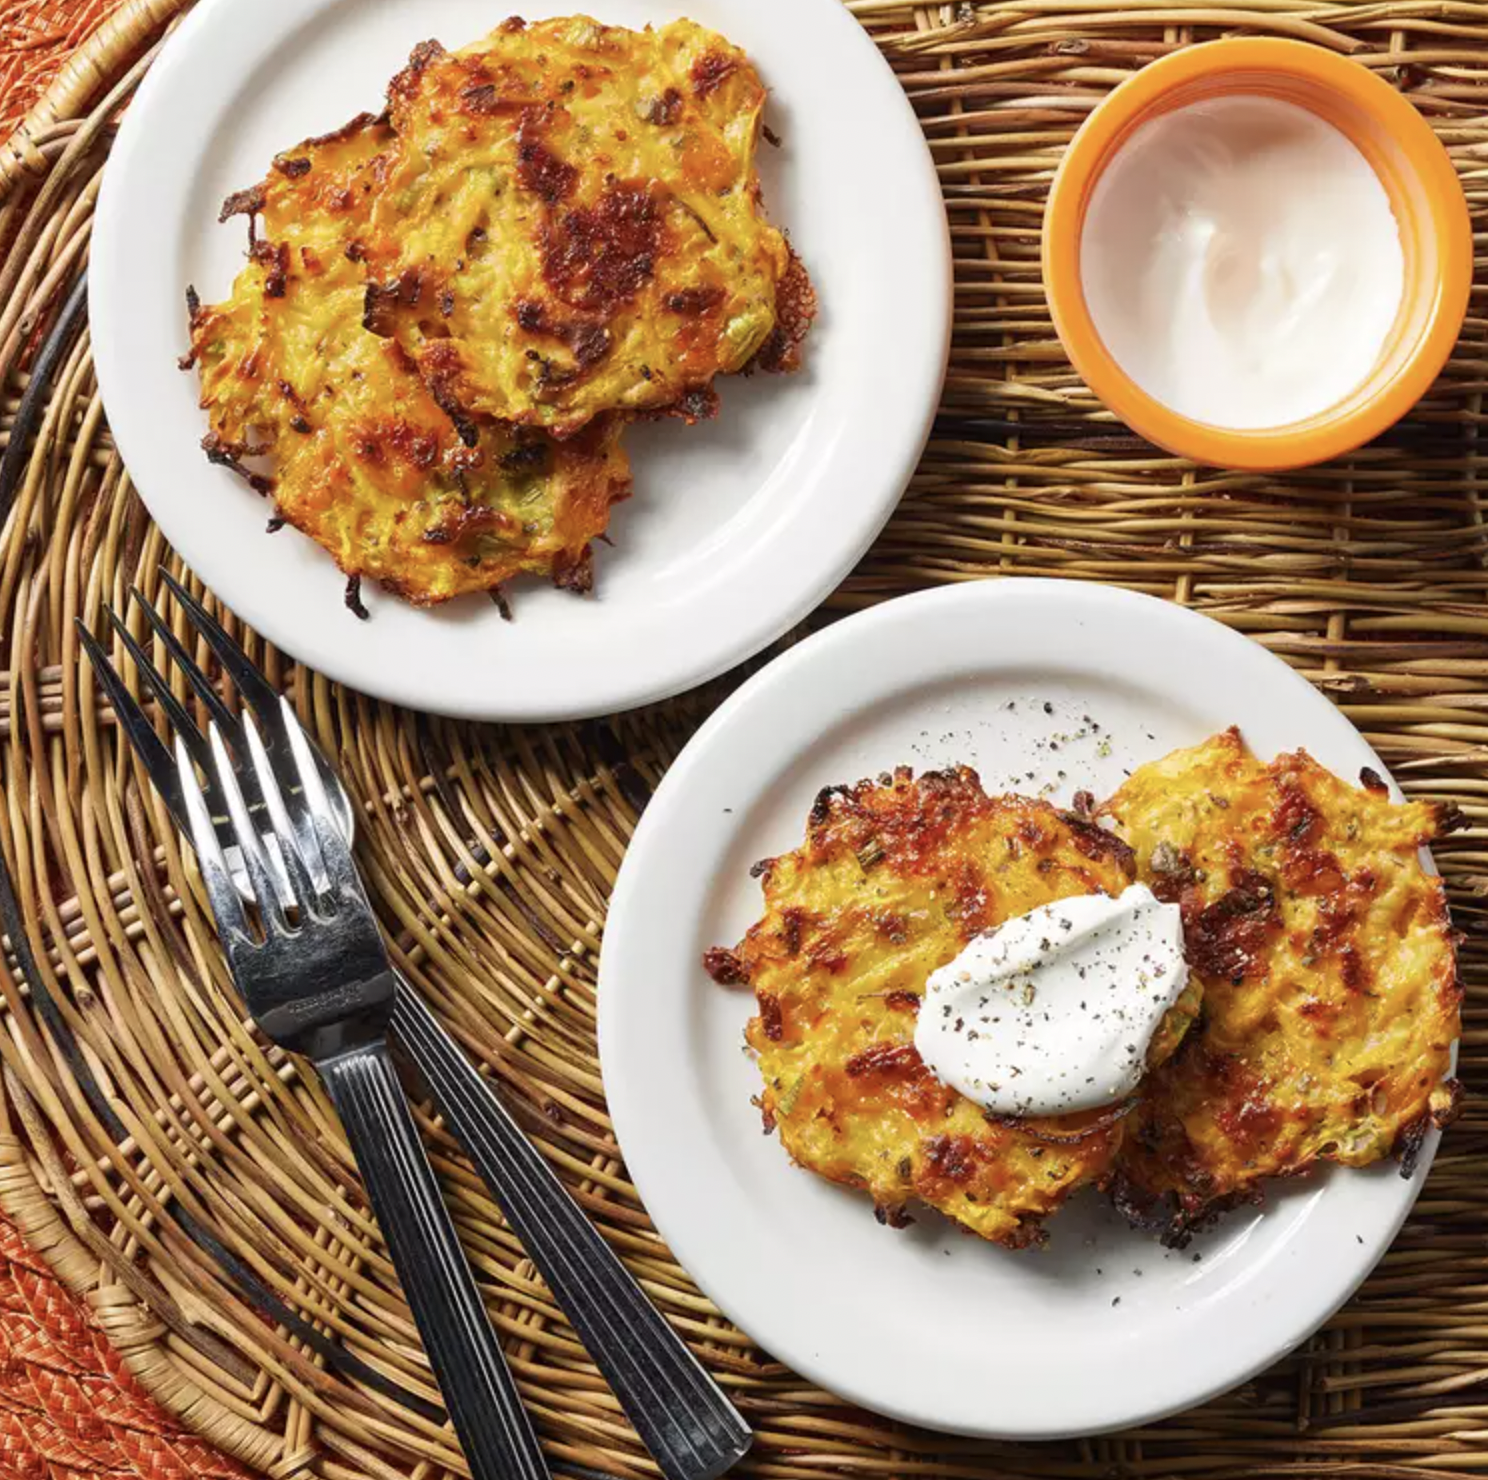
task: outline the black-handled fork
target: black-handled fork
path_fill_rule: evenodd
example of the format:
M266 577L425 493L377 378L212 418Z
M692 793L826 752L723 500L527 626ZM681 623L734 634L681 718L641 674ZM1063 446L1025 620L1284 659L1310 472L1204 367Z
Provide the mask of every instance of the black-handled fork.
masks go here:
M234 981L259 1028L274 1042L313 1061L338 1111L468 1463L477 1480L547 1480L550 1475L426 1155L387 1046L396 983L379 929L306 741L292 717L287 722L297 786L282 789L251 717L242 720L247 753L232 760L216 722L209 727L210 785L227 803L228 820L257 904L251 915L239 893L185 738L175 738L176 767L200 872ZM240 784L240 770L266 812L280 868L276 871Z
M411 987L397 978L391 1028L432 1092L449 1124L668 1480L714 1480L747 1452L752 1436L743 1419L655 1309L501 1103L491 1085ZM294 785L279 695L229 634L167 571L160 572L188 620L206 641L237 694L260 727L271 764L284 784ZM123 731L179 827L190 830L171 755L97 640L79 623L79 635ZM193 690L233 745L239 720L150 603L136 590L133 598ZM176 734L191 748L200 766L207 753L206 739L124 624L110 611L115 630ZM350 833L351 808L337 777L311 746L319 772L343 831ZM262 805L251 792L246 799L261 831L267 831ZM223 827L218 829L231 865L236 853ZM226 810L208 791L212 811L221 820ZM235 868L240 893L247 890L246 874Z

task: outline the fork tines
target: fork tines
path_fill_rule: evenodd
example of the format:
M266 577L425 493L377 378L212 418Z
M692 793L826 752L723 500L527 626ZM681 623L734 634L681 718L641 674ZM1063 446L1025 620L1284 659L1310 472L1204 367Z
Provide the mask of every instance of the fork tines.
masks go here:
M254 720L268 769L280 788L297 794L303 786L292 737L303 734L291 710L232 636L170 572L161 566L158 573L190 625L202 637ZM79 618L76 626L80 642L128 740L182 833L192 834L191 821L175 758L102 644ZM129 593L172 663L178 669L243 770L246 808L263 832L269 830L268 801L260 773L250 762L252 752L244 721L230 708L214 683L156 607L136 585ZM227 843L228 801L216 781L211 744L188 705L179 698L169 680L113 607L105 606L109 621L144 683L203 778L205 801L220 839ZM307 860L324 861L314 830L302 808L294 808L290 828ZM270 853L270 867L282 899L291 883L276 850ZM311 770L324 786L323 763L312 749Z
M174 782L174 760L102 645L79 617L75 625L82 645L128 739L145 762L151 779L167 802L178 825L186 826L185 802ZM205 641L270 740L283 742L278 696L233 638L163 566L158 572L188 618ZM245 753L243 728L210 679L138 586L129 592L173 662L236 752ZM166 716L174 733L182 738L197 766L209 771L211 749L196 720L112 606L104 609L126 652Z

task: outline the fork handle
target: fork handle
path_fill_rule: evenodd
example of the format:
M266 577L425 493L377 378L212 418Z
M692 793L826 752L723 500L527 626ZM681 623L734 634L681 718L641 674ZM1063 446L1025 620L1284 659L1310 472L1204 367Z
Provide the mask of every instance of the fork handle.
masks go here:
M668 1480L715 1480L742 1457L753 1439L749 1426L658 1312L501 1103L492 1088L414 990L399 977L394 1001L393 1032L425 1079L448 1122L657 1463Z
M550 1474L436 1182L384 1038L316 1062L346 1133L474 1480L549 1480Z

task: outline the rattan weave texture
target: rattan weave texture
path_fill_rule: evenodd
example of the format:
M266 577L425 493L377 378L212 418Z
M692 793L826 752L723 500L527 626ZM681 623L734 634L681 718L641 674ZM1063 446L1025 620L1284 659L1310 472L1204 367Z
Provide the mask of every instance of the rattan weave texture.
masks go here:
M153 570L173 558L133 493L106 434L84 332L61 340L49 386L27 395L39 340L72 295L112 120L179 2L128 0L69 63L0 160L0 447L9 448L20 402L36 410L36 440L8 458L18 486L0 545L0 840L18 888L0 1011L0 1202L72 1287L88 1293L131 1371L196 1430L270 1475L427 1476L464 1472L443 1426L327 1364L326 1351L352 1351L398 1390L435 1397L410 1321L323 1094L242 1022L168 819L128 763L71 635L136 580L170 611ZM1439 851L1461 929L1469 994L1462 1066L1470 1090L1488 1083L1484 895L1488 882L1488 593L1479 438L1488 373L1488 319L1478 292L1451 366L1409 422L1348 462L1280 478L1197 470L1140 444L1101 412L1065 364L1044 310L1036 265L1042 200L1061 147L1092 105L1135 66L1171 48L1231 31L1301 37L1354 56L1409 92L1453 152L1481 235L1488 227L1488 5L1477 0L1251 0L1219 8L1047 0L921 6L854 0L915 102L941 173L957 255L957 329L941 420L908 496L881 539L816 620L930 584L1018 573L1114 582L1193 605L1265 643L1337 699L1412 792L1456 800L1473 824ZM1321 1336L1261 1379L1183 1419L1094 1442L1019 1448L918 1434L848 1409L781 1368L713 1312L651 1231L611 1140L594 1051L594 972L609 887L644 797L730 682L601 724L483 728L422 719L342 690L260 648L363 808L361 860L404 969L489 1071L603 1230L761 1431L746 1472L791 1480L836 1473L891 1476L1457 1475L1488 1469L1488 1119L1475 1098L1448 1139L1417 1212L1377 1275ZM427 1126L445 1184L552 1457L627 1478L653 1471L480 1184L437 1126ZM195 1231L334 1344L267 1322ZM68 1042L100 1091L89 1099L63 1049Z

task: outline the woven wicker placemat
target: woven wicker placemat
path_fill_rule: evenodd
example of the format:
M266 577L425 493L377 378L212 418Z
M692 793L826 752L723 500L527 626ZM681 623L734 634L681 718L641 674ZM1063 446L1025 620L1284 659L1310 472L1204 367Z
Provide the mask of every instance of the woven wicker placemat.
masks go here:
M156 564L174 560L133 493L102 422L75 283L111 125L178 0L129 0L71 61L0 161L0 351L7 478L17 491L0 546L0 841L17 883L0 1015L0 1203L93 1306L132 1372L196 1431L273 1475L424 1476L463 1472L447 1431L405 1400L435 1398L411 1323L324 1096L241 1020L168 820L125 758L71 633L137 580L159 600ZM1447 373L1406 424L1348 462L1278 479L1195 469L1142 445L1104 415L1068 368L1047 321L1036 266L1042 199L1061 148L1090 108L1131 69L1172 48L1231 31L1302 37L1353 56L1408 92L1453 152L1481 234L1488 226L1488 4L1456 0L1331 5L1265 0L1214 8L1028 0L924 6L857 0L856 10L913 96L941 173L957 255L957 330L941 418L913 485L883 537L816 620L930 584L1019 573L1115 582L1194 606L1263 642L1337 699L1412 793L1455 800L1473 822L1439 851L1460 929L1469 995L1461 1069L1472 1091L1484 1085L1484 896L1488 805L1488 610L1479 441L1488 344L1480 293ZM1042 1446L983 1444L915 1432L850 1409L779 1366L713 1312L651 1230L610 1138L594 1049L594 969L609 888L639 808L689 734L735 680L608 722L533 728L479 727L418 718L340 689L258 647L346 778L362 810L361 858L401 965L482 1063L605 1234L760 1430L747 1473L797 1480L833 1473L894 1476L1457 1475L1488 1469L1488 1193L1481 1170L1488 1126L1476 1096L1450 1134L1414 1215L1379 1271L1328 1329L1259 1380L1181 1419L1096 1441ZM478 1181L438 1126L427 1126L446 1188L551 1456L621 1477L653 1473L625 1422ZM18 414L35 426L34 445L13 433ZM53 329L70 304L78 335Z

